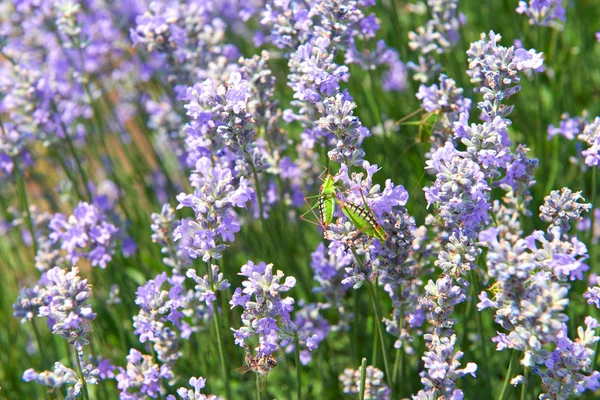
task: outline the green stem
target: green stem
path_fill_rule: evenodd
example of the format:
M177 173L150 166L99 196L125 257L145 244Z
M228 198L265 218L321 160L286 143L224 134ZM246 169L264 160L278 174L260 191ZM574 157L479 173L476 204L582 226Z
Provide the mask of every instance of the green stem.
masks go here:
M264 228L263 204L262 199L261 187L258 172L249 153L246 151L244 151L247 156L249 162L254 176L256 189L255 191L256 193L259 210L261 224L261 228L265 229Z
M302 399L302 395L301 390L302 387L301 376L300 351L299 340L297 332L294 336L295 355L296 371L296 385L297 399L300 400Z
M38 247L34 232L33 222L30 210L26 187L23 177L21 175L20 171L16 157L13 157L12 161L14 166L13 170L15 178L19 192L20 199L26 215L26 222L29 232L30 233L34 251L34 258L37 252Z
M93 339L90 334L90 339L89 339L92 356L96 365L98 365L99 361L95 348ZM104 398L107 399L109 398L106 386L106 384L102 380L98 383L101 388Z
M81 365L80 356L79 358L79 353L73 346L73 349L75 357L77 369L80 379L82 383L83 393L83 397L85 400L89 400L89 396L87 386L85 379L83 375L83 371Z
M378 340L374 340L373 344L372 353L372 358L371 363L373 366L377 366L378 359L378 348L379 344ZM373 322L373 335L378 338L379 336L378 332L379 332L377 320L374 317Z
M70 137L67 131L63 128L65 132L66 141L72 156L74 159L79 173L82 179L84 188L86 192L88 200L91 204L93 197L89 187L89 181L86 173L83 167L80 159L77 154L76 150Z
M383 335L383 331L381 328L381 320L382 322L381 312L379 304L376 300L375 290L372 284L368 279L365 281L368 289L370 298L372 303L375 315L377 327L378 327L377 331L380 341L384 363L385 377L388 384L391 388L392 375L390 374L390 370L386 348L385 339ZM362 270L364 270L364 266L359 256L354 248L352 246L351 250L357 263L358 263Z
M259 374L256 374L256 376L255 383L257 400L261 400L262 398L262 394L260 388L260 378Z
M392 381L395 389L399 391L399 385L400 379L402 372L404 361L404 356L405 352L401 346L397 348L395 358L393 370ZM403 312L401 312L398 320L399 326L399 331L402 332L404 317Z
M229 382L228 371L225 360L223 348L223 344L221 332L221 326L220 321L219 310L215 301L212 302L213 313L213 317L215 322L215 326L218 349L222 377L224 381L225 387L226 395L228 399L232 399L231 391ZM211 284L213 284L213 279L211 265L207 261L207 263Z
M505 400L508 398L509 392L508 388L511 380L514 374L515 369L518 362L518 353L514 348L511 352L511 357L509 366L500 396L497 400Z
M33 318L31 321L32 323L34 334L35 335L39 350L40 350L40 354L42 358L42 364L45 368L47 360L45 352L43 342L42 344L41 336Z
M390 369L389 364L386 346L385 339L383 335L383 330L381 326L382 317L381 316L381 312L379 304L375 301L375 290L371 282L367 280L366 282L369 293L373 307L375 315L377 326L377 331L379 338L383 357L386 380L389 386L391 386L392 376L390 373Z
M524 380L521 386L522 386L521 389L520 400L525 400L527 395L528 381L530 369L529 367L525 367L524 370Z
M360 368L361 376L360 387L359 396L359 400L364 400L365 396L366 379L367 359L363 357L361 364L361 370Z
M58 154L58 152L54 149L51 151L53 156L58 162L62 168L65 174L71 183L75 192L76 192L78 199L84 200L84 196L80 190L78 181L67 164L62 156Z
M360 321L360 297L358 291L353 291L354 303L353 311L354 313L354 330L353 328L354 346L355 360L358 364L360 358L359 341L359 327L361 326Z

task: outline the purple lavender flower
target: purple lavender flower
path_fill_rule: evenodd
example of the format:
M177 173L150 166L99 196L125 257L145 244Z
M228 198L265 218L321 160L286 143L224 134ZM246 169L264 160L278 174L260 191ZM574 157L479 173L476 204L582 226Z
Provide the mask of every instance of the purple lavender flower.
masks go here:
M579 117L575 117L571 118L567 113L561 114L561 119L558 128L551 124L548 128L548 140L552 139L554 136L559 135L563 136L569 140L573 140L578 134L582 133L586 124L586 116L585 114Z
M239 225L232 207L244 207L254 192L244 177L240 177L236 185L232 171L228 168L213 165L209 159L204 157L198 160L195 171L190 177L191 184L195 189L194 193L189 195L182 193L176 197L180 203L177 208L188 207L192 208L196 215L196 221L182 221L181 225L176 228L174 240L184 239L186 243L183 247L191 258L201 257L206 262L213 258L218 259L226 246L218 242L233 241L233 234L239 231Z
M203 277L198 276L195 270L189 269L185 275L195 281L197 285L195 287L196 292L199 296L199 301L204 301L208 307L212 302L216 301L216 291L222 291L227 289L231 286L220 271L218 266L213 264L211 267L211 274Z
M181 295L179 291L172 288L168 290L162 289L163 284L168 281L173 284L177 278L168 279L166 273L162 273L153 280L149 280L145 285L138 288L135 301L141 308L137 316L133 317L134 334L138 335L141 343L148 341L152 342L158 358L162 362L166 364L173 364L180 356L178 336L171 327L181 328L181 320L184 315L180 309L181 305Z
M531 69L537 70L543 65L542 53L538 53L534 50L516 49L512 46L507 48L496 44L502 37L490 30L488 42L485 34L481 33L481 41L473 42L467 52L469 67L467 74L475 85L480 87L475 89L482 93L484 101L477 105L489 119L498 116L505 117L509 115L513 108L500 103L518 92L522 88L517 84L521 81L517 73Z
M573 193L569 188L562 188L561 191L553 191L544 199L544 203L540 208L540 220L550 223L549 232L552 232L554 235L566 237L572 225L578 223L582 219L581 214L592 209L592 204L577 202L584 199L580 192Z
M531 25L552 26L562 30L562 25L566 20L566 11L563 5L563 0L530 0L528 1L519 1L516 11L520 14L524 14L529 17L529 24Z
M443 146L445 142L453 138L453 124L459 120L459 116L463 113L468 113L471 106L471 100L467 98L463 98L463 89L457 87L455 81L443 74L439 76L440 85L434 84L428 87L422 84L419 88L418 92L416 96L421 102L423 108L429 113L437 113L438 117L430 137L431 145L431 152Z
M258 264L248 261L248 263L242 266L241 271L238 275L246 277L242 284L244 288L237 288L230 303L232 308L239 306L243 307L242 320L243 326L238 329L233 329L236 344L243 347L247 338L254 336L259 336L258 358L275 352L279 346L286 346L290 341L279 341L280 333L291 333L291 326L290 314L293 309L294 299L290 297L282 297L283 293L288 291L297 284L294 277L286 277L284 283L279 283L285 275L280 271L273 275L273 265L262 262Z
M331 44L329 39L323 37L319 37L313 42L307 43L299 47L297 51L290 56L290 72L289 85L294 91L294 97L302 102L317 103L323 101L324 98L339 93L340 89L339 85L341 81L347 81L349 77L348 66L340 66L334 63L334 55L330 50Z
M412 397L416 400L425 400L431 398L429 393L436 393L450 399L459 399L463 398L463 394L461 390L456 388L455 380L469 374L476 378L477 365L471 362L467 364L465 368L459 369L460 364L459 360L463 357L463 353L454 349L456 342L456 334L449 337L440 337L435 335L432 337L431 350L425 352L423 359L427 372L421 372L421 381L425 388Z
M85 202L80 202L78 206L74 209L73 215L68 217L59 213L55 214L49 224L49 228L53 231L49 236L55 243L60 242L60 248L66 251L66 259L72 263L76 263L80 257L87 258L93 266L99 266L104 269L111 260L114 252L114 245L111 240L112 236L116 234L119 230L114 225L106 221L105 216L101 214L98 208Z
M177 391L177 393L181 399L186 400L219 400L219 397L212 395L206 395L201 393L201 390L205 387L206 383L206 379L201 377L191 377L189 380L189 385L194 389L189 389L185 387L180 387ZM167 396L167 400L176 400L174 395Z
M372 366L367 366L366 371L366 375L364 395L364 399L377 400L385 400L390 399L391 391L384 381L384 373L380 370ZM361 379L361 372L360 368L356 370L348 368L338 377L343 386L343 392L347 394L351 394L355 395L360 393Z
M157 398L163 393L163 389L161 385L161 379L171 379L173 375L168 364L160 366L153 361L151 356L145 355L134 349L131 349L127 358L127 363L126 368L118 367L119 373L116 377L118 389L121 391L120 395L120 399L129 400L143 399L148 397Z
M539 398L569 398L573 396L579 396L587 390L594 392L600 388L600 373L596 371L590 371L595 355L594 347L600 337L596 336L596 330L599 326L597 321L591 317L586 317L585 321L586 329L579 327L577 328L578 337L574 342L566 336L566 330L559 335L556 340L556 348L544 362L545 370L535 368L534 372L541 376L543 392Z
M600 277L596 277L595 281L595 285L589 287L583 295L583 296L587 301L588 304L596 306L596 308L600 308Z
M13 306L14 311L13 316L21 319L21 324L24 324L33 320L34 317L38 315L40 307L45 306L46 294L46 288L40 285L36 285L31 288L23 288L20 290L20 294Z
M151 213L152 222L151 229L153 233L151 237L152 241L161 245L161 253L165 255L163 262L168 266L172 268L175 274L183 274L184 270L189 264L190 260L186 253L178 246L175 245L173 235L177 228L177 224L173 208L168 204L164 204L161 209L161 213Z
M328 305L313 303L306 304L301 300L298 305L298 309L295 313L293 321L293 332L298 336L299 344L306 349L300 350L300 361L303 365L307 365L312 360L312 351L318 348L319 344L326 339L331 329L327 320L321 315L321 311L328 308ZM295 344L291 343L286 347L286 352L292 352ZM281 338L292 341L294 337L288 337L284 334Z
M77 372L65 366L60 362L56 362L52 371L47 370L39 373L32 369L26 370L23 375L24 382L35 382L41 385L49 387L52 391L58 391L67 385L67 394L65 399L69 400L73 400L82 393L83 384ZM89 364L85 364L82 367L83 378L87 384L97 384L99 371L95 369Z
M322 135L333 135L334 138L335 148L327 152L330 160L349 165L361 165L364 157L364 151L358 146L364 137L369 136L369 131L363 127L359 119L353 115L353 111L356 107L355 103L344 99L342 95L338 94L335 98L328 98L323 101L322 113L322 117L315 122Z
M131 29L131 39L135 45L144 46L148 52L159 52L168 62L170 80L179 83L179 90L198 80L203 80L209 77L220 78L225 72L230 63L239 57L239 52L235 46L223 43L227 25L223 19L219 18L220 12L219 8L207 3L195 2L186 3L185 6L178 2L158 3L154 2L149 4L144 14L137 17L135 29Z
M434 78L439 71L440 66L432 55L436 53L439 54L447 52L459 41L460 37L459 32L460 26L466 22L466 17L461 13L457 12L457 0L428 0L427 4L431 12L431 17L424 26L417 27L416 32L411 31L408 36L410 49L419 53L419 59L418 64L412 63L408 64L409 68L418 72L412 77L424 83Z
M96 315L87 301L92 295L91 287L85 279L81 279L78 268L74 267L68 272L56 266L45 274L47 283L46 289L47 304L39 308L39 316L47 317L53 333L64 337L80 351L88 342L87 338L92 329L91 322L95 319Z
M594 121L585 126L582 133L578 135L578 139L588 144L589 148L583 151L582 154L585 158L585 163L590 167L596 166L596 167L600 166L600 117L596 117Z
M488 220L488 211L490 207L488 198L490 189L485 179L485 175L478 164L470 160L461 157L453 146L448 141L444 147L439 149L432 155L432 160L427 160L427 168L432 168L437 171L437 178L432 188L425 188L425 195L429 206L436 204L438 212L443 219L446 227L451 230L461 229L467 232L474 231Z

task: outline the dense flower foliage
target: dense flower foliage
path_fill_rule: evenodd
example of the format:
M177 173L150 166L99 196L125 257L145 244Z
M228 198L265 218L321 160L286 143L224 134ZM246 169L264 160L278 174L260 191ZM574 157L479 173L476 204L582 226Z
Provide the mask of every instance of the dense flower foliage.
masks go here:
M0 0L0 265L4 306L0 311L0 397L26 399L143 399L190 400L266 398L460 400L466 398L514 398L565 399L582 396L597 397L600 390L598 363L600 291L600 185L597 178L600 156L598 5L594 1L530 0L503 2L332 0L19 0Z

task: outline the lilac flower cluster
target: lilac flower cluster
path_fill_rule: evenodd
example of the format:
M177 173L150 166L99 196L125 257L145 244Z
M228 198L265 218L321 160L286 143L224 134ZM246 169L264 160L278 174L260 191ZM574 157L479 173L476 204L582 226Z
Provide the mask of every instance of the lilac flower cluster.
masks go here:
M372 366L367 366L366 370L366 374L364 395L364 399L377 400L385 400L390 399L391 391L384 381L384 373L380 370ZM361 377L361 372L360 368L356 370L348 368L338 377L343 386L343 392L347 394L355 395L360 393Z
M563 6L564 0L530 0L528 1L519 1L516 11L517 13L526 15L529 19L529 25L551 26L562 30L562 25L566 20L566 8Z
M583 131L585 126L587 122L587 114L584 112L582 116L576 117L570 117L568 113L562 113L561 118L558 128L551 124L548 128L548 139L551 140L554 136L559 135L564 136L566 139L571 140L575 139L575 137Z
M206 379L202 378L191 377L189 380L189 385L194 389L189 389L185 387L180 387L177 391L179 397L183 400L219 400L220 398L216 396L212 395L206 395L201 393L201 391L206 385ZM172 395L167 396L167 400L176 400L176 397Z
M346 277L346 268L350 266L353 260L352 255L347 253L343 247L339 247L339 242L334 241L329 244L329 248L326 252L325 244L320 243L311 255L311 267L313 271L316 285L313 289L314 292L323 296L326 300L325 304L338 311L339 319L336 324L332 326L332 330L347 330L350 322L354 316L351 310L345 308L343 300L351 284L342 282Z
M427 318L432 325L430 332L425 335L429 355L443 355L443 360L425 364L425 370L421 374L425 388L417 396L424 399L432 393L443 393L447 396L459 394L453 378L440 379L439 371L457 367L462 353L454 348L456 338L452 327L456 322L451 315L456 305L464 301L469 283L465 278L469 271L477 268L475 261L481 253L482 242L478 239L479 234L490 221L489 213L491 209L490 194L492 187L498 186L506 191L505 201L520 210L524 209L530 200L529 189L533 184L533 170L538 162L526 159L526 149L519 147L515 153L511 152L507 129L510 120L506 118L512 109L501 102L521 89L512 85L519 82L518 71L540 68L542 62L541 55L532 50L505 48L497 45L498 36L491 31L487 42L483 33L481 41L473 43L467 53L469 60L469 74L472 82L478 84L484 100L477 105L484 115L484 123L468 125L468 114L464 112L454 124L454 136L465 147L465 151L458 151L452 141L448 141L431 155L431 160L427 160L427 167L436 171L436 180L431 188L425 188L425 195L429 205L436 205L435 214L439 224L450 233L442 251L438 253L435 265L443 270L441 276L435 281L429 281L420 302L428 311ZM465 372L474 372L476 365L466 367Z
M118 367L119 373L116 378L121 400L134 400L148 398L157 398L162 395L164 389L161 385L161 379L170 380L173 376L171 369L167 364L160 366L153 361L151 356L143 354L135 349L131 349L127 358L127 363L126 368Z
M66 259L72 263L76 263L81 256L89 260L92 266L98 266L104 269L111 260L114 252L114 244L111 239L118 231L118 228L111 223L107 222L105 217L96 206L81 201L74 210L72 215L68 217L63 214L58 213L54 215L49 224L49 227L52 231L49 236L55 243L60 243L60 248L66 251Z
M280 340L280 335L293 336L290 314L293 309L294 299L290 297L282 297L282 295L296 285L296 280L292 277L285 277L284 283L279 282L284 278L283 272L279 271L273 275L273 264L266 264L262 262L258 264L248 261L248 263L242 266L241 271L238 275L246 277L242 284L244 288L236 288L230 303L232 309L237 306L243 307L241 319L243 325L238 329L232 329L235 339L235 343L241 347L245 346L247 339L253 336L258 336L259 343L257 357L273 354L279 346L284 346L291 342L287 339Z
M138 288L135 303L141 308L137 316L133 317L134 334L138 335L141 343L151 342L159 360L165 364L173 364L181 354L179 350L179 336L170 326L181 328L181 321L183 314L180 309L180 297L176 290L165 290L161 288L168 279L166 273L162 273L153 280L149 280L146 284ZM170 278L169 283L174 284Z
M246 179L242 177L236 182L232 171L228 168L213 164L209 158L203 157L196 161L196 168L190 178L191 185L195 188L194 193L189 195L182 193L176 197L180 203L177 208L190 207L196 215L196 221L182 220L180 225L176 228L174 240L182 240L181 246L192 259L200 257L206 262L212 259L219 259L226 246L223 242L234 240L234 235L240 228L233 207L245 208L254 191L248 184Z
M88 336L92 329L91 322L95 319L96 315L87 301L92 296L91 285L87 284L87 279L81 279L78 268L74 267L68 272L56 266L45 274L46 283L45 304L39 308L39 316L47 318L54 334L62 336L79 351L88 343Z
M497 205L500 221L506 222L481 232L480 238L488 242L487 264L490 277L495 278L493 297L489 298L485 291L480 294L478 308L482 310L488 308L496 309L495 319L508 333L499 332L493 340L499 350L509 348L524 352L521 364L533 368L534 372L543 377L543 389L550 395L567 397L598 388L600 375L594 371L588 376L592 353L587 349L598 339L592 332L598 324L592 319L586 320L587 330L579 329L580 341L574 342L568 338L566 324L569 286L565 282L583 278L583 273L590 268L584 263L588 256L586 246L575 237L568 236L571 225L581 220L581 213L589 210L590 205L579 203L581 195L566 188L559 192L555 191L546 197L544 205L540 207L540 219L550 223L546 233L538 231L523 239L521 229L516 210ZM593 303L592 289L586 297ZM551 353L546 350L550 344L555 349Z
M161 213L151 213L152 222L151 229L153 233L151 237L152 241L161 245L161 253L165 255L162 261L166 265L172 268L174 273L180 275L184 273L184 270L190 265L190 259L181 247L175 245L173 235L177 228L177 224L173 208L168 204L164 204L161 209Z
M478 86L477 90L483 95L483 102L478 103L478 107L488 119L493 120L497 115L504 118L509 115L513 108L500 103L517 93L522 88L518 84L520 80L518 73L529 69L539 70L543 63L542 53L537 53L534 49L528 50L522 48L516 49L512 46L507 48L499 45L500 35L490 30L487 41L485 33L481 33L481 41L473 42L467 52L469 67L467 74L470 78L471 82Z
M320 343L326 339L329 333L331 328L328 321L323 316L321 312L329 307L329 304L311 303L306 304L302 300L298 305L298 310L295 312L292 324L292 330L298 337L300 346L305 347L305 349L300 350L300 361L302 365L306 365L311 361L312 357L311 352L318 347ZM287 345L286 351L290 352L294 350L294 344ZM284 333L283 338L287 337Z
M586 143L589 147L581 153L585 157L585 163L589 166L596 167L600 166L600 117L596 117L593 122L585 126L582 133L578 135L578 139Z
M136 26L131 31L131 38L134 45L143 46L149 52L157 52L164 57L170 69L169 74L169 80L178 84L177 91L181 91L187 86L198 80L203 80L209 77L220 79L230 62L235 61L239 56L239 50L232 44L222 44L228 24L218 16L219 10L213 2L189 1L182 2L176 1L166 3L154 2L150 3L144 13L136 18Z
M548 139L552 139L555 135L559 134L570 140L576 138L588 146L588 148L580 152L584 159L586 165L592 167L600 165L600 117L596 117L593 121L589 122L587 112L584 111L581 117L570 118L568 114L562 114L558 129L551 124L548 128Z
M345 51L346 63L357 63L367 69L375 69L377 65L388 64L391 70L384 77L383 88L393 90L401 90L404 86L402 79L404 68L395 51L388 49L381 40L373 52L356 50L356 38L372 38L380 26L373 15L366 16L359 7L373 5L369 2L341 2L336 0L329 2L313 2L295 1L268 5L261 22L269 28L271 33L267 39L280 48L296 50L290 54L288 84L294 91L294 100L290 103L295 109L284 110L283 117L287 123L298 119L303 125L302 144L298 150L300 160L314 165L314 154L312 150L315 146L332 144L339 148L332 155L337 158L348 157L356 152L356 157L346 162L360 162L362 158L356 147L368 133L352 115L353 103L348 93L341 90L340 84L349 78L348 66L336 64L335 58L341 51ZM336 121L336 126L329 125ZM341 136L334 136L337 131Z
M439 78L440 85L433 84L429 87L421 84L416 95L426 112L437 114L437 118L432 130L430 139L431 145L431 152L443 146L446 141L453 139L453 124L458 121L459 117L462 113L468 113L471 106L471 100L463 97L463 89L456 86L455 81L442 73Z
M466 21L466 17L457 11L457 0L428 0L427 4L431 12L431 17L424 26L418 27L416 32L411 31L408 36L410 49L419 53L418 64L412 62L408 63L408 67L415 71L413 78L424 83L433 79L438 73L442 66L433 58L435 53L439 54L448 52L460 39L459 29Z
M47 370L39 373L32 369L26 370L23 375L24 382L35 382L43 386L49 387L51 392L60 391L63 387L68 385L67 390L66 400L73 400L81 395L83 386L80 376L73 370L65 366L61 362L56 362L52 371ZM83 378L87 384L97 384L98 380L99 370L93 368L90 364L86 364L82 369Z

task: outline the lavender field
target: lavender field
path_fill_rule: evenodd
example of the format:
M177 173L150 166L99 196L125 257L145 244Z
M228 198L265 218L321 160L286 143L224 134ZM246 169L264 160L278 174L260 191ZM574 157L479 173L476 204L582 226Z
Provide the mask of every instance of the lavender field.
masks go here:
M600 365L597 352L600 335L600 135L600 1L596 0L53 0L0 0L0 399L83 400L108 399L253 399L410 399L419 400L600 398Z

